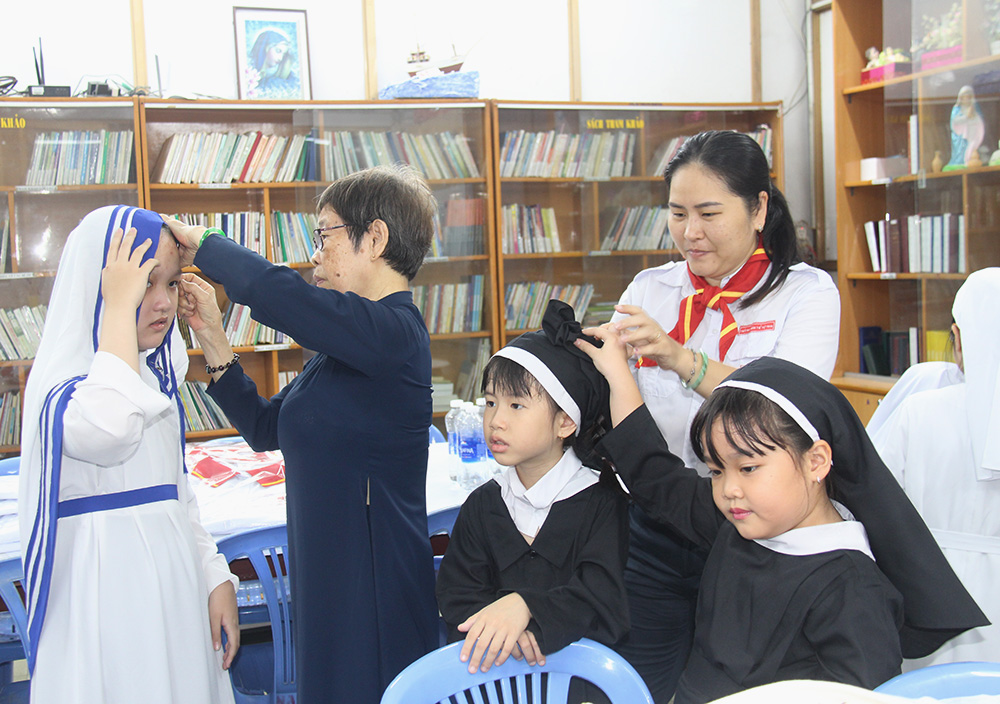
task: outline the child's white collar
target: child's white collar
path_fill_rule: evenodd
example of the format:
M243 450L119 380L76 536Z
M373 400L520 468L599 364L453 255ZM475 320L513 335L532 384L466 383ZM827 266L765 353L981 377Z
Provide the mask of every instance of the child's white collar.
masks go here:
M844 521L837 523L794 529L769 539L755 539L756 543L775 552L798 556L818 554L843 549L855 550L864 553L874 561L864 525L858 522L847 508L838 502L831 502Z
M598 472L584 466L570 447L558 462L530 488L525 488L517 474L515 467L508 467L496 480L501 490L501 496L516 527L523 534L531 538L535 537L546 519L552 504L575 495L598 481Z

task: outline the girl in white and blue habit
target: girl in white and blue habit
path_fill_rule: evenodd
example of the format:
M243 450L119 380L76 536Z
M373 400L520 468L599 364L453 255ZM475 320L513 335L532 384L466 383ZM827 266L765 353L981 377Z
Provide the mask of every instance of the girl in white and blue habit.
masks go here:
M642 399L629 370L623 345L612 330L601 328L583 331L605 341L601 349L579 342L610 382L613 427L600 444L637 503L652 517L667 524L710 551L699 590L692 651L679 682L675 701L679 704L705 703L749 688L783 680L825 680L872 688L900 673L902 658L928 654L950 638L988 622L953 572L922 521L878 455L849 403L833 385L792 362L764 357L733 372L713 392L693 420L689 438L711 475L701 478L668 449Z
M87 215L69 236L60 261L41 342L25 391L19 514L29 623L26 639L32 702L149 704L175 702L215 704L234 701L227 669L240 643L234 591L238 583L199 520L198 507L188 483L183 460L183 413L177 389L187 370L188 358L174 321L181 273L177 245L158 214L125 206L106 206ZM223 649L220 629L229 640Z

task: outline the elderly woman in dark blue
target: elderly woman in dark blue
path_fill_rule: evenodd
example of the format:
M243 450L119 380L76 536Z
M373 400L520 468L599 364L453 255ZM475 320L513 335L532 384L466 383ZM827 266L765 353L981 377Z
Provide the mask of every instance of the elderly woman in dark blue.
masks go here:
M377 703L385 687L402 668L438 645L432 556L427 532L425 490L429 427L432 415L429 334L408 288L430 246L436 202L423 180L407 167L378 167L350 175L331 184L319 199L312 285L289 267L277 266L212 230L167 220L186 254L203 273L222 284L230 300L249 306L254 319L287 334L317 354L288 386L270 399L260 397L253 381L244 373L225 336L212 287L192 274L185 274L179 314L187 317L202 346L212 380L208 391L254 450L282 450L287 471L287 510L298 700L302 704L325 702Z

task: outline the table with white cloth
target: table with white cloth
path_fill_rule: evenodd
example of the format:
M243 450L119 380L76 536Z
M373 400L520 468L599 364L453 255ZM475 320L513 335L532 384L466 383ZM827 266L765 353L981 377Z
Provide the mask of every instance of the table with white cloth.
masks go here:
M202 524L216 540L252 529L286 523L284 465L281 451L255 452L239 437L189 443L185 446L189 481L197 497ZM448 443L432 443L429 447L429 455L426 481L428 514L460 506L470 493L449 477L449 468L453 458L448 453ZM0 561L19 555L19 533L17 515L18 475L0 476ZM262 594L256 584L249 581L241 585L237 600L241 610L241 622L252 621L255 613L262 616ZM18 639L13 632L13 624L5 610L0 615L0 642Z

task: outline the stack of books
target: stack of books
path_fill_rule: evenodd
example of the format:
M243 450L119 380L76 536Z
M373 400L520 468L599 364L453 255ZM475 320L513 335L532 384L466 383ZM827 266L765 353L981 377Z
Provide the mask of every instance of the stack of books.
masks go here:
M545 132L529 132L522 130L514 130L503 133L500 155L500 176L506 178L525 177L602 179L606 178L632 176L636 139L636 133L631 131L588 132L583 134L569 134L552 130Z
M4 392L0 404L0 445L6 446L20 444L21 407L19 391Z
M476 332L482 330L482 312L484 279L484 275L472 275L467 282L412 286L414 303L422 313L429 332L433 334Z
M457 397L454 392L454 384L450 381L443 377L436 376L432 378L432 401L434 413L447 412L450 408L450 402Z
M206 431L233 428L231 424L217 404L207 393L207 384L199 381L185 381L179 386L179 391L185 412L186 429L192 431Z
M179 213L171 216L187 224L222 229L227 237L262 256L266 256L265 243L265 222L263 213L257 212L235 212L231 213Z
M527 205L513 204L501 206L501 218L502 250L504 254L539 253L561 252L557 221L554 208L537 205Z
M36 135L25 183L29 186L86 185L101 184L128 184L132 165L134 135L131 130L114 131L98 130L94 131L71 131L44 133Z
M0 309L0 355L6 361L33 359L37 352L41 337L47 308L43 303L35 306L22 306L18 308Z
M505 294L506 330L539 329L549 299L560 299L573 307L577 320L581 322L593 295L594 289L592 284L576 285L557 285L542 281L514 283L507 285Z
M671 243L668 227L670 213L668 208L655 206L621 207L599 247L603 251L617 251L656 250L669 248Z
M273 254L273 261L278 263L307 262L311 259L314 249L312 237L312 232L317 226L316 217L313 213L301 212L285 212L274 211L272 215L271 230L271 250Z
M940 214L916 214L897 219L869 221L864 223L865 236L873 272L916 273L967 273L965 218L963 214L944 213Z

